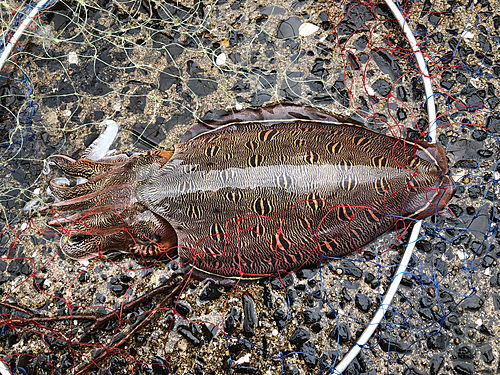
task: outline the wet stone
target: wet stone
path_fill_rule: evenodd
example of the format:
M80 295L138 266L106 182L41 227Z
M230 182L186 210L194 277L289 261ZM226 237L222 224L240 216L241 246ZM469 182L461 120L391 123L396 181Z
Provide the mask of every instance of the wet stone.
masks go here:
M289 342L294 345L297 345L302 344L306 342L311 338L311 334L309 330L305 327L303 326L299 326L293 333L290 337Z
M492 351L492 347L488 344L487 344L480 348L481 356L482 360L483 359L485 363L490 364L492 363L495 358L495 357Z
M372 58L383 73L387 74L394 83L401 77L401 70L397 62L391 54L385 51L379 51L372 54Z
M294 283L294 279L293 275L290 273L281 277L281 279L278 277L272 279L270 283L271 289L275 290L279 290L284 288L287 289L291 287Z
M329 336L334 342L338 342L337 341L341 344L345 343L351 340L352 334L351 336L350 330L348 326L345 322L341 322L336 325L329 334Z
M445 334L439 333L428 338L427 341L428 348L431 349L444 350L447 346L449 339Z
M201 342L192 332L189 326L182 325L178 327L177 331L189 342L195 346L200 346Z
M466 300L462 302L462 307L465 309L475 311L479 309L483 306L484 302L484 299L483 299L477 295L475 295L464 299Z
M321 319L321 315L315 312L311 311L305 311L301 313L304 320L304 324L313 324L319 322Z
M165 375L169 373L168 368L164 360L158 357L155 356L151 358L151 360L153 373L158 374L165 374Z
M457 361L453 363L453 368L456 374L459 375L471 375L475 373L474 366L473 364L462 362Z
M269 309L272 309L274 304L273 301L273 295L271 290L267 284L264 288L263 297L264 306Z
M493 303L494 307L496 311L500 310L500 295L498 294L494 294L492 295Z
M355 304L360 310L364 312L368 312L372 306L372 302L366 295L358 293L355 297Z
M383 97L387 97L392 89L392 85L385 81L385 80L380 79L376 81L372 84L372 86L373 90L381 96Z
M457 356L459 359L463 359L465 360L474 358L474 350L470 347L466 345L462 345L457 348Z
M278 39L283 39L294 38L299 36L299 28L302 23L299 17L294 16L282 21L278 25L277 30L277 34L276 34Z
M191 312L191 308L190 304L184 301L179 301L176 306L176 310L181 316L186 317Z
M214 338L217 333L218 329L217 326L210 324L206 323L201 325L202 332L205 342L209 342Z
M363 273L361 269L355 265L352 261L347 260L343 260L340 264L340 268L341 268L344 274L352 276L356 278L356 279L360 279L361 278Z
M432 375L438 375L439 373L440 368L441 368L443 363L443 359L444 359L442 355L434 354L429 363L429 374Z
M246 337L251 337L255 335L255 329L258 324L258 320L256 312L255 303L252 297L247 294L243 294L242 298L244 314L243 327L243 332Z
M159 80L159 89L164 92L168 90L171 86L175 85L181 82L180 80L181 72L177 67L171 66L167 66L161 73L160 71Z
M407 353L412 351L408 349L411 347L406 343L399 340L395 341L394 340L390 340L386 337L382 337L379 342L380 347L386 352L391 352L395 351L402 354Z
M273 318L275 321L280 331L284 328L287 322L287 313L280 309L276 309L273 314Z
M306 342L300 346L299 351L302 352L301 356L304 362L309 368L313 368L317 366L318 362L317 353L315 345L309 342Z
M208 285L207 285L201 293L199 298L202 303L204 302L216 300L222 296L222 289L220 289L214 286Z

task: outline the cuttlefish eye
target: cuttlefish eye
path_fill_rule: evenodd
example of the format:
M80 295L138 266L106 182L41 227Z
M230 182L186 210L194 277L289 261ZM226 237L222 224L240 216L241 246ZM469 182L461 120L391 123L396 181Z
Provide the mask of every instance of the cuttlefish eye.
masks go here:
M84 241L87 241L91 239L93 237L89 235L77 234L79 235L70 235L68 239L68 243L72 245L78 244Z
M61 237L60 244L62 250L64 254L68 257L72 259L76 259L80 260L89 259L98 256L101 248L102 248L102 240L101 236L97 236L83 233L79 233L71 234L65 234Z

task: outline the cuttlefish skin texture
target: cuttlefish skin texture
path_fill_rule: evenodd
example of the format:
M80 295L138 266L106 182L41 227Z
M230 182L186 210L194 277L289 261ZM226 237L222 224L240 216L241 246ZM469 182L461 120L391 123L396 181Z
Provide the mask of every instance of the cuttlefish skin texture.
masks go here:
M128 158L116 158L110 161L74 160L57 155L52 159L67 173L88 178L89 182L73 187L51 185L54 195L62 200L49 207L59 215L57 221L68 231L61 241L65 255L77 259L90 258L112 248L155 255L176 247L182 262L193 266L201 272L227 278L248 278L265 276L327 261L332 257L340 257L360 249L381 234L406 221L434 215L447 205L456 190L453 180L449 177L446 157L442 147L420 141L405 140L377 133L356 124L340 121L331 115L305 107L279 105L271 108L251 110L231 116L229 121L216 123L208 132L201 123L192 129L173 153L149 152Z

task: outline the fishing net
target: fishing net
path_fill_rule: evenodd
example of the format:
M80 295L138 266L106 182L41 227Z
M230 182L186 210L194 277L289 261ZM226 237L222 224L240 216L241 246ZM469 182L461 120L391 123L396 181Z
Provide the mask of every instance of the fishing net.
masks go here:
M319 267L311 267L254 282L220 287L189 279L172 300L156 309L163 296L150 298L128 312L122 306L183 272L175 253L158 259L108 252L84 265L65 257L58 246L63 230L42 217L25 218L23 211L53 202L46 191L49 181L63 174L47 165L50 155L61 154L77 159L100 133L102 120L113 119L121 126L113 148L117 154L171 149L198 120L218 118L224 110L262 106L283 102L312 106L351 118L380 133L425 141L429 125L422 79L410 45L384 2L234 1L230 0L169 2L104 0L51 2L44 5L14 49L0 73L0 218L3 228L0 245L0 363L13 374L67 374L76 372L99 374L330 374L367 326L393 278L410 235L403 229L385 233L365 248L340 259L323 259ZM451 175L459 186L454 198L440 214L426 219L412 258L396 296L377 331L344 373L465 374L498 372L500 289L498 233L498 134L500 130L498 65L500 12L495 1L450 1L409 1L398 4L426 57L438 112L437 143L446 149ZM0 2L2 33L0 49L4 49L35 3L10 1ZM79 317L86 314L100 315L112 312L117 316L88 334L84 330L94 321ZM121 340L153 310L152 319L125 342ZM99 362L90 369L85 366L98 358ZM71 314L73 319L57 320Z

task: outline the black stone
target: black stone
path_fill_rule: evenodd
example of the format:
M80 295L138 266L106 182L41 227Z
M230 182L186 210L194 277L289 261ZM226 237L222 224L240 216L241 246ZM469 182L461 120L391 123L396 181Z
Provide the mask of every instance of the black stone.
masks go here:
M208 301L212 301L217 299L221 297L223 293L222 289L220 288L214 287L216 286L207 285L201 293L199 298L202 303Z
M474 311L478 310L482 307L484 303L484 299L483 299L477 295L475 295L464 299L466 300L462 302L462 308Z
M205 342L210 342L215 336L218 330L217 326L210 324L206 323L201 325L203 336Z
M225 323L224 328L226 333L231 333L234 331L236 323L239 319L239 313L237 308L233 307L227 317L225 321Z
M180 314L181 316L186 317L191 312L191 308L190 304L184 301L179 301L176 306L176 312Z
M311 74L312 74L321 78L323 78L327 76L328 74L328 72L324 66L325 60L320 58L316 58L315 61L315 62L311 69Z
M352 336L350 330L348 326L345 322L341 322L336 325L329 334L329 337L336 342L338 341L341 344L345 343L351 340Z
M294 16L282 21L278 25L276 34L278 39L283 39L294 38L299 36L299 28L302 23L301 18Z
M287 364L283 366L285 373L285 375L300 375L301 373L298 368L295 365Z
M273 318L275 321L280 331L284 328L287 322L287 315L284 311L280 309L276 309L273 314Z
M161 358L155 356L151 358L152 368L153 372L156 374L168 374L169 372L168 368L164 360Z
M344 18L341 23L337 26L337 30L338 35L342 36L347 35L351 35L355 32L359 32L358 28L359 29L363 29L369 22L373 20L373 16L372 13L367 6L358 3L354 3L354 5L350 5L349 11Z
M50 348L53 350L56 349L60 349L65 348L68 346L66 342L55 337L47 336L45 340L45 341L49 347Z
M201 342L191 331L189 327L184 325L180 325L177 329L178 332L189 342L195 346L200 346Z
M392 85L382 79L379 79L372 84L372 88L381 96L383 97L387 97L392 89Z
M389 352L405 353L411 352L410 347L410 345L399 340L395 341L396 340L390 340L386 337L381 337L379 343L380 346L384 352L391 353Z
M190 59L187 63L188 67L187 69L189 74L191 78L188 80L187 85L196 95L201 96L206 96L212 93L217 90L218 84L215 80L205 77L204 70L195 62Z
M481 157L488 158L492 156L493 154L494 153L490 150L478 150L477 152Z
M405 88L402 86L398 86L396 90L396 95L398 99L404 102L408 101L407 100L407 94Z
M110 289L113 293L120 294L124 293L124 290L122 285L116 284L118 285L112 285L111 284Z
M168 66L164 71L160 72L159 79L159 89L162 91L166 91L172 86L181 82L180 78L181 74L181 72L178 68L173 66Z
M271 288L271 289L276 290L283 289L283 287L286 289L290 288L293 285L294 281L293 275L289 273L290 274L283 275L282 274L281 279L277 277L271 280L270 284Z
M474 365L467 363L458 361L453 363L453 368L456 374L459 375L471 375L475 373L474 366Z
M363 51L367 46L368 44L368 40L367 36L363 35L362 35L353 42L354 47L359 51Z
M294 345L297 345L302 344L306 342L311 338L311 334L309 330L305 327L303 326L299 326L290 337L289 342Z
M247 294L243 294L242 299L243 309L244 313L243 328L244 335L247 337L251 337L255 335L255 330L258 324L258 320L255 307L255 303L251 296Z
M492 351L492 347L488 344L486 344L480 348L481 356L484 362L488 364L491 364L495 358L495 357Z
M428 348L431 349L444 350L447 346L449 339L446 334L440 333L438 333L428 338L427 341Z
M376 51L372 56L372 58L383 73L387 74L394 83L401 77L401 70L397 62L393 56L389 53L385 51ZM385 96L387 95L382 95Z
M473 359L474 357L474 351L470 346L464 345L460 345L462 346L457 347L457 357L460 359L468 360L469 359Z
M301 356L304 362L309 368L313 368L317 366L318 362L317 353L315 346L315 345L309 342L305 342L305 343L301 345L299 349L301 353Z
M273 295L271 290L267 284L264 288L263 297L264 306L269 309L272 309L274 304L273 301Z
M433 355L429 363L429 374L432 375L438 375L439 373L439 371L442 366L444 358L442 355L436 354L434 355Z
M363 294L357 293L355 297L355 304L360 310L364 312L368 312L372 306L372 302L367 296Z
M452 211L454 215L458 217L462 215L464 210L463 209L463 208L455 204L452 204L448 206L451 211Z
M363 273L361 269L355 265L352 261L346 260L342 260L339 267L342 269L343 273L354 277L357 279L361 278Z
M319 333L323 329L321 323L318 322L311 325L311 330L315 333Z
M259 107L263 106L263 105L271 100L272 96L268 91L258 90L252 97L251 102L252 106Z
M313 324L319 322L321 319L321 315L315 312L311 311L303 311L302 314L302 316L304 320L304 324Z

